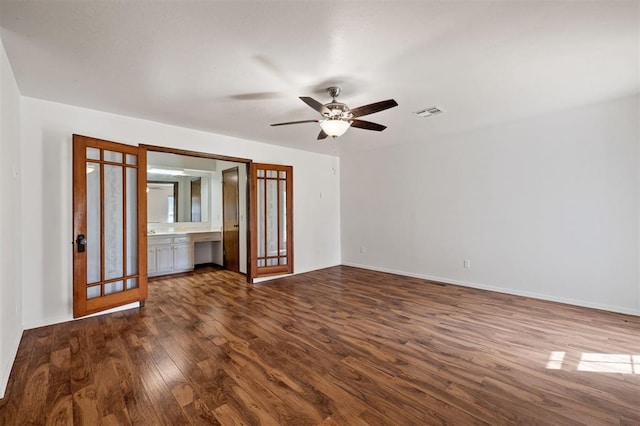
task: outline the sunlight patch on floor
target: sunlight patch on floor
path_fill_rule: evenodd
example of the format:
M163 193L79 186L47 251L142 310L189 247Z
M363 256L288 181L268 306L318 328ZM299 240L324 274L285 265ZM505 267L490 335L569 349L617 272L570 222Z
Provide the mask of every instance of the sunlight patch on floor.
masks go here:
M578 371L611 373L634 374L640 374L640 355L620 354L590 353L583 353L577 368Z
M562 351L552 351L550 354L547 364L546 368L549 369L559 370L562 369L562 366L564 358L566 354L566 352Z
M589 353L583 352L580 357L575 369L582 372L612 373L627 374L636 374L640 375L640 355L630 354ZM547 369L554 370L570 370L572 369L565 360L566 356L566 352L562 351L551 351L546 366Z

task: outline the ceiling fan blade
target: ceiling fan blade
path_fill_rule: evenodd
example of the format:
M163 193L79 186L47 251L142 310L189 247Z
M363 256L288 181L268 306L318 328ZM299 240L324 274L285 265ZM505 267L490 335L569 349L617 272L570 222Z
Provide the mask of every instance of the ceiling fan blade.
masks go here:
M299 97L300 99L312 108L321 114L329 112L327 108L322 104L318 101L310 97Z
M246 101L259 100L273 99L285 97L285 93L275 92L255 92L251 93L237 94L228 96L229 99Z
M325 130L321 130L319 134L318 135L317 140L319 140L327 138L329 136L323 131Z
M354 118L355 117L359 117L371 114L388 109L399 105L397 103L393 98L388 100L382 101L358 107L350 110Z
M379 131L383 131L388 126L386 126L368 121L356 119L352 120L351 121L351 127L355 127L370 130Z
M269 125L272 126L278 126L295 124L308 123L316 123L320 121L318 120L304 120L300 121L286 122L280 123L276 123Z

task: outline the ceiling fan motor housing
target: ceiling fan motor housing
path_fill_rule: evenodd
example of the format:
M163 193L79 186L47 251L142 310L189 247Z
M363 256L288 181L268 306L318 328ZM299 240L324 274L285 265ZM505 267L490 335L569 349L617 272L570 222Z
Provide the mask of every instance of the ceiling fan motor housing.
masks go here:
M352 118L349 108L346 104L336 101L336 98L341 94L341 88L336 86L332 86L328 88L327 87L327 91L332 98L332 102L330 102L324 105L325 109L323 110L322 115L330 119L339 120L347 120Z
M327 109L323 112L323 116L332 119L349 119L353 117L347 105L343 103L334 101L326 104L323 106Z

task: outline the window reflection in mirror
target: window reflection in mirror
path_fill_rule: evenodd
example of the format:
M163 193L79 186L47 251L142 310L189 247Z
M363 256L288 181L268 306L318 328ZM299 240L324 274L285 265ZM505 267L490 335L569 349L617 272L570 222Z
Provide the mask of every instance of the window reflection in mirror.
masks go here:
M178 182L167 182L147 180L147 221L151 223L174 223L176 218L177 206L177 202Z

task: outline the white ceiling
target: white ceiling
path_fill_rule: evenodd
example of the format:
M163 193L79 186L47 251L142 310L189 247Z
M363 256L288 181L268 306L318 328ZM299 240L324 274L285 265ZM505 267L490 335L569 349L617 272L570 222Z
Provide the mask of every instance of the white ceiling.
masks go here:
M243 138L312 151L337 154L402 143L426 143L435 136L487 126L638 93L639 1L493 1L404 2L400 1L166 1L0 1L1 37L23 95ZM353 107L393 97L400 106L363 118L389 126L383 133L353 128L337 140L315 141L320 128L315 123L271 128L270 123L318 118L317 114L296 97L309 95L324 103L330 100L323 88L336 84L344 88L340 100ZM442 106L448 113L428 118L418 118L413 112L432 105Z

